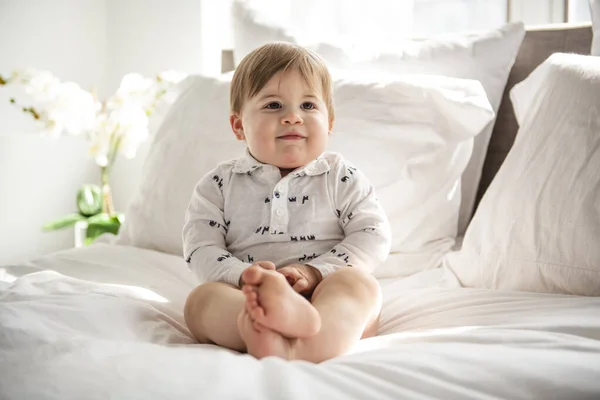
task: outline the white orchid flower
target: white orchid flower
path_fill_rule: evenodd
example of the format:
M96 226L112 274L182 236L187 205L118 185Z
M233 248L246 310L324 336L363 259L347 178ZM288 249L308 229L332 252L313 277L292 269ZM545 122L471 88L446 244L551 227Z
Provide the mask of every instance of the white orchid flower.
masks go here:
M100 108L100 105L89 92L84 91L76 84L72 82L66 82L59 85L57 89L55 98L46 105L46 110L49 120L53 121L57 124L63 126L65 132L71 135L80 135L96 128L97 124L97 114Z
M136 102L146 109L150 105L153 99L154 82L150 79L144 77L136 73L131 73L124 76L116 93L107 101L107 107L111 109L116 109L122 106L125 103Z
M122 137L119 148L120 153L127 159L133 159L137 154L139 147L148 139L149 133L147 127L137 126L133 127L133 125Z
M111 111L108 118L111 124L119 127L117 134L123 136L124 133L132 129L142 127L147 128L148 122L148 118L143 108L136 101L126 101L118 108Z
M150 88L153 83L151 79L146 78L141 75L137 73L130 73L125 75L121 81L119 88L117 92L118 93L128 94L133 93L144 92Z
M21 83L34 102L32 106L21 107L34 117L46 135L55 137L65 133L72 135L81 135L87 137L90 143L89 152L99 166L109 167L115 159L117 152L128 158L134 158L141 144L149 139L148 118L154 111L159 101L169 90L174 85L186 78L187 74L173 70L162 71L153 80L136 73L131 73L124 76L117 91L104 104L96 99L96 96L82 89L73 82L62 83L48 71L29 68L14 71L4 83Z
M111 139L114 127L110 126L105 115L101 115L98 119L97 124L97 128L89 134L90 147L89 148L89 153L94 159L97 165L104 167L108 166L110 150Z
M64 126L60 123L54 120L50 120L46 112L43 112L39 114L40 119L37 121L40 127L43 135L52 138L56 138L61 135L64 130Z
M60 81L49 72L47 71L39 71L31 69L18 73L18 79L25 83L25 92L31 96L35 102L42 103L54 100L54 98L58 95L61 85Z
M112 110L108 116L107 123L107 127L111 130L118 140L119 146L117 150L127 158L131 158L135 157L138 148L142 143L148 139L148 117L143 107L135 101L125 101L119 108Z
M161 72L158 76L158 80L166 82L170 84L176 84L183 80L185 77L186 79L187 74L180 71L172 70L173 69Z

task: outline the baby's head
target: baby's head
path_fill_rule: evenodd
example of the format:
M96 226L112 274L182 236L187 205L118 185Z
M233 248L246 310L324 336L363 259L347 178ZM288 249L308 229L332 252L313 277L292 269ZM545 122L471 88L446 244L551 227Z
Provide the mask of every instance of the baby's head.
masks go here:
M231 115L230 120L233 132L239 140L245 140L252 156L261 162L273 165L287 171L305 165L316 158L325 150L334 119L331 76L323 60L313 52L298 46L286 43L271 43L255 49L244 58L236 69L231 83L230 96Z

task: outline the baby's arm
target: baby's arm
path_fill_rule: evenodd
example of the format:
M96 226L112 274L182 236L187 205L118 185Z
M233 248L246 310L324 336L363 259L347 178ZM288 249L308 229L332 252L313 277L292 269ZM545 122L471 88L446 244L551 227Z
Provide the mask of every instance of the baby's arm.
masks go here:
M383 208L377 199L374 189L366 177L359 170L340 161L330 173L329 187L331 199L346 237L341 242L328 252L306 263L320 270L323 279L329 274L342 267L351 266L362 268L371 272L382 263L383 263L389 254L391 245L391 230L389 222Z
M230 222L224 220L224 203L223 190L226 183L222 182L227 178L227 172L221 168L217 168L202 178L196 186L191 198L186 215L183 231L184 256L190 268L202 282L216 281L231 284L239 288L241 273L252 264L241 261L227 250L225 238Z

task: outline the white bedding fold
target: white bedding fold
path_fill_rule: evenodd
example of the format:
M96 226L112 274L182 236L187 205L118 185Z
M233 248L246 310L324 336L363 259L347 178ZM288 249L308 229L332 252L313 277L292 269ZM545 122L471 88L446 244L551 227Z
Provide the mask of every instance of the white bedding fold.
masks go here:
M456 283L441 270L425 272L407 279L380 281L384 292L384 308L381 320L380 336L360 342L351 354L317 365L269 358L261 360L212 346L194 344L183 322L181 311L185 297L195 284L180 258L132 248L102 245L46 257L22 266L5 267L0 276L7 280L17 279L0 290L0 399L197 399L405 399L460 399L599 398L600 388L600 299L592 298L456 288Z

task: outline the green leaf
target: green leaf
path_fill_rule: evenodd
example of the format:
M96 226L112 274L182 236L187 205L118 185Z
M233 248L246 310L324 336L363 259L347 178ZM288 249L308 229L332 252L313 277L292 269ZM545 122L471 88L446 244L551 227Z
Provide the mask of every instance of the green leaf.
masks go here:
M42 231L51 231L65 228L73 225L79 221L87 219L86 217L80 214L72 213L74 214L69 214L65 216L61 217L42 226Z
M116 214L112 216L108 214L102 213L93 216L87 219L88 225L86 232L86 245L90 243L102 234L107 233L117 234L119 230L124 217L123 214Z

